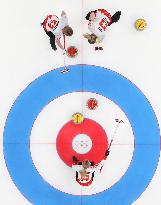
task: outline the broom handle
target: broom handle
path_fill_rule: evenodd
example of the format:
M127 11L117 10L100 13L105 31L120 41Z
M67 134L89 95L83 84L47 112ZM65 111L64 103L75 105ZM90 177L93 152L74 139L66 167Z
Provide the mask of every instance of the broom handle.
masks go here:
M66 49L66 39L64 34L63 33L64 41L64 49Z
M113 139L112 139L108 147L108 151L109 150L113 142Z

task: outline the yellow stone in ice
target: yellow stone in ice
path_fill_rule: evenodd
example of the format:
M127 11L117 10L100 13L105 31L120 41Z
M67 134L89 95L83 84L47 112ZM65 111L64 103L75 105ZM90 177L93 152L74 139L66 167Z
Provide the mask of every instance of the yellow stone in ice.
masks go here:
M146 20L142 19L137 19L135 23L135 26L137 30L142 31L146 28L147 24Z
M84 118L82 114L80 113L75 113L74 115L73 113L72 119L75 125L76 124L81 124L83 122Z

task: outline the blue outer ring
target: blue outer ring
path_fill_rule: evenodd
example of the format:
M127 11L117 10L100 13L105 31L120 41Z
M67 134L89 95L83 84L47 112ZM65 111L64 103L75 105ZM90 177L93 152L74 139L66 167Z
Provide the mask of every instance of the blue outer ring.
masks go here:
M74 205L78 204L89 205L105 204L112 205L128 205L135 201L147 187L151 180L155 172L158 162L160 150L160 134L158 124L153 110L146 98L139 89L135 87L132 83L122 76L112 71L100 67L84 65L71 66L71 72L64 74L60 74L60 69L54 70L42 76L31 83L21 94L17 99L12 108L7 119L4 134L4 153L7 166L12 179L23 195L34 205ZM127 116L133 128L135 139L135 148L133 158L131 164L126 173L120 180L120 181L107 190L98 194L89 196L75 196L64 193L52 187L39 175L32 162L30 154L29 143L30 134L34 121L43 108L51 101L64 94L79 91L81 90L98 93L114 101L124 112ZM82 87L82 68L83 70L83 90Z

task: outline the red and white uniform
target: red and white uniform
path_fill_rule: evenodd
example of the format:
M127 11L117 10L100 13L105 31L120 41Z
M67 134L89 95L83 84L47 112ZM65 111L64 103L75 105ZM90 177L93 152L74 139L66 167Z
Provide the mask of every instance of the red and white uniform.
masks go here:
M82 186L88 186L92 184L95 172L101 172L101 170L104 164L105 160L102 160L99 164L92 166L91 166L87 169L86 170L87 173L83 178L79 172L80 171L83 169L82 165L73 164L72 167L74 171L75 169L76 173L76 181ZM106 160L106 157L105 158Z
M56 39L60 39L62 35L63 35L62 30L65 26L68 26L68 19L65 13L60 19L55 15L48 15L45 20L43 24L44 29L48 32L52 32L55 36Z
M90 21L88 25L88 29L94 34L102 41L103 40L105 35L105 31L107 30L108 24L112 21L111 14L109 13L104 9L98 9L96 15L96 17L94 21Z

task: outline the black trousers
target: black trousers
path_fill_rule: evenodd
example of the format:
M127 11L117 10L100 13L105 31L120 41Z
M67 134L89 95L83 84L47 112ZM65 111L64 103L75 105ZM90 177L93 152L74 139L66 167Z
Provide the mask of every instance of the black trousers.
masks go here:
M57 50L57 48L55 42L55 36L51 31L49 32L45 31L48 36L49 36L50 40L50 44L53 50Z

